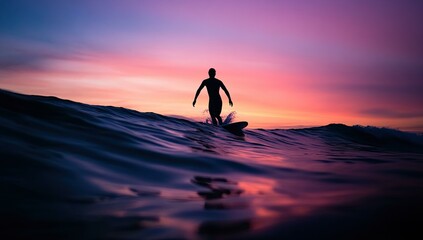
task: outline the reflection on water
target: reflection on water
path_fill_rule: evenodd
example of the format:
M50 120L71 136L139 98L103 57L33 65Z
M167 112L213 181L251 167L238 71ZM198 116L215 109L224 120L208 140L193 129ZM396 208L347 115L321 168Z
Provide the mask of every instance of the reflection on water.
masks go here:
M216 177L200 176L195 176L190 180L195 188L196 196L188 191L175 191L165 194L150 190L145 192L137 191L137 196L121 197L99 203L101 211L96 211L94 215L101 215L118 217L126 219L132 216L142 217L137 222L138 230L143 229L144 235L156 229L166 228L169 233L169 237L179 231L184 237L195 238L196 234L203 236L237 236L254 232L260 232L267 228L307 217L332 206L346 205L376 193L376 188L359 186L346 188L343 184L339 185L324 181L318 184L319 178L310 173L309 178L314 178L315 182L310 179L300 179L289 177L285 180L278 181L264 177L247 178L240 176L232 179ZM145 215L151 215L147 219ZM120 225L115 227L120 229Z
M141 188L135 189L130 187L126 190L116 190L111 192L120 192L126 194L109 198L92 205L87 205L84 212L89 220L91 215L98 225L107 224L108 230L117 236L132 238L140 237L165 238L176 236L187 238L208 237L246 237L250 234L265 232L275 226L305 219L309 216L321 215L323 211L332 211L331 206L347 206L367 197L377 194L378 190L371 186L351 186L324 181L319 182L319 178L326 178L324 174L318 177L312 173L305 179L297 178L290 176L279 181L265 177L256 177L235 176L228 178L205 176L194 176L191 180L190 190L169 190L151 187L145 190ZM102 184L102 181L94 181L98 184ZM301 174L306 177L306 172Z
M393 160L402 154L382 154L384 161L375 165L373 159L379 157L377 153L369 153L366 158L350 157L352 164L347 161L336 159L337 153L327 157L328 149L321 148L313 154L315 161L308 155L301 159L305 151L295 155L287 149L281 150L291 157L281 159L281 166L268 168L256 174L237 172L231 174L195 175L189 178L187 173L174 175L182 177L170 181L144 184L128 184L128 179L112 181L99 177L88 178L88 183L107 193L91 197L72 198L66 203L51 204L42 208L49 212L50 217L43 217L45 222L54 228L65 224L66 228L54 235L61 239L63 233L76 232L70 237L80 237L81 231L89 238L127 238L131 239L168 238L178 237L190 239L205 238L234 238L238 239L259 238L276 238L281 235L288 237L304 234L306 239L310 236L299 230L299 226L314 229L308 219L319 219L316 224L320 225L332 224L345 230L347 223L353 225L362 220L366 221L366 211L375 211L376 216L379 212L386 211L388 207L368 204L367 199L382 196L386 199L396 199L392 206L402 205L412 192L407 191L399 198L392 189L404 190L404 186L416 186L415 177L409 174L401 174L401 170L395 171L391 169L408 169L412 166L420 166L413 161L397 163ZM343 236L341 230L335 232L325 229L324 236L334 237ZM57 214L70 206L72 210L65 219ZM346 223L336 222L328 216L348 219ZM283 227L293 225L296 230L292 233ZM90 228L89 233L85 232L79 223ZM361 206L370 206L370 210L360 211ZM36 215L32 223L37 227L38 221ZM38 231L29 226L29 233ZM421 176L419 170L414 176ZM10 220L9 224L18 224ZM331 159L324 162L320 159ZM271 166L266 163L260 166ZM139 180L144 179L141 173ZM412 170L402 170L407 173ZM249 163L255 163L250 159Z

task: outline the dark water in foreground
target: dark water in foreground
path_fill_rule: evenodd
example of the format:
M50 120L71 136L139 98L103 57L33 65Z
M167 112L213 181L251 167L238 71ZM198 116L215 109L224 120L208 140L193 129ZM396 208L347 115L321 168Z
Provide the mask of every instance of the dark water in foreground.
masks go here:
M57 239L285 239L407 239L413 234L419 234L413 239L421 239L423 187L423 136L389 129L333 124L321 127L291 130L246 130L246 137L237 137L218 127L149 113L142 113L122 108L87 105L51 97L30 96L0 91L0 238Z

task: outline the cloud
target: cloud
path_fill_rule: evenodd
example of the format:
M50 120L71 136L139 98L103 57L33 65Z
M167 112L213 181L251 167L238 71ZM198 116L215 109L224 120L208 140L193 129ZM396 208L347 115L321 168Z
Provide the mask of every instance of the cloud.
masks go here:
M381 118L422 118L423 116L423 111L417 112L406 112L397 110L382 108L372 108L370 109L365 109L360 111L360 115L361 114L368 116L376 117Z
M30 40L26 40L10 37L5 37L0 35L0 71L14 72L19 71L42 71L47 69L45 62L54 59L67 59L76 57L72 49L70 49L66 46L59 47L51 44L46 44L38 41Z

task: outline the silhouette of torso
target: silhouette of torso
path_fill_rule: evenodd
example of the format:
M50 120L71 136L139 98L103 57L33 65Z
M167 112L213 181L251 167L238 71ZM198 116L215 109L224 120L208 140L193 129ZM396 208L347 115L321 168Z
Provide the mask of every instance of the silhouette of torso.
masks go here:
M218 79L214 78L210 78L203 81L203 82L207 89L209 97L209 111L211 115L215 116L219 116L221 112L222 108L222 100L219 93L220 87L222 86L222 82Z

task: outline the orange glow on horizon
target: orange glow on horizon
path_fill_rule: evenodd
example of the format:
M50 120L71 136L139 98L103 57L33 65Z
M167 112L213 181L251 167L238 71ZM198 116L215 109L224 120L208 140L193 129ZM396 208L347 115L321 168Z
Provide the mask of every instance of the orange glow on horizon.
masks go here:
M16 73L0 84L1 88L28 94L55 96L62 98L90 104L119 106L137 110L143 112L153 112L165 115L173 115L191 118L197 121L205 121L209 116L203 111L207 110L208 99L207 92L204 88L194 109L191 105L194 94L201 81L207 77L204 69L194 69L188 72L181 69L173 69L176 73L170 71L165 73L157 72L150 72L143 76L135 67L130 67L131 61L126 65L120 61L115 66L112 62L98 63L90 62L86 63L70 64L61 63L62 69L46 73L42 72L22 72ZM358 105L366 105L366 99L345 102L337 93L323 92L318 92L294 84L301 81L294 74L281 80L286 85L276 88L271 85L284 85L276 80L269 83L255 80L258 73L248 77L243 71L238 77L236 71L218 70L218 78L222 80L230 91L234 104L233 108L229 107L226 95L221 91L223 103L222 117L236 110L236 120L249 120L249 128L285 128L303 126L318 126L333 123L355 124L399 128L407 128L408 124L402 119L386 119L368 116L358 116L355 111ZM84 72L72 71L72 67L84 65L96 67L101 72ZM416 118L407 122L418 125L420 119ZM19 82L26 82L28 78L32 79L32 83L19 85ZM236 86L242 83L239 88Z

